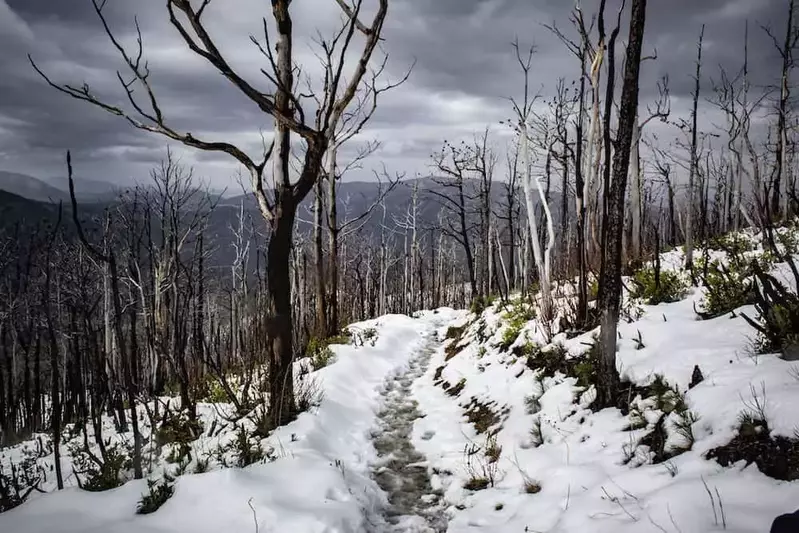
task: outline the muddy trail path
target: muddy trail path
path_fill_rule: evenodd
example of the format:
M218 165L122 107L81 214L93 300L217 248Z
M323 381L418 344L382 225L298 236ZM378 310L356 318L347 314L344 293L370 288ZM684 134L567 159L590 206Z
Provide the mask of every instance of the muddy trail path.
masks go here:
M389 504L382 517L386 523L371 533L444 533L447 529L447 519L442 493L432 488L426 458L416 450L411 441L414 422L423 416L413 398L411 389L414 382L426 373L431 356L440 344L435 335L431 333L425 345L412 360L407 371L388 382L385 393L386 401L385 406L378 416L378 425L373 434L374 445L380 458L373 466L373 477L388 496Z

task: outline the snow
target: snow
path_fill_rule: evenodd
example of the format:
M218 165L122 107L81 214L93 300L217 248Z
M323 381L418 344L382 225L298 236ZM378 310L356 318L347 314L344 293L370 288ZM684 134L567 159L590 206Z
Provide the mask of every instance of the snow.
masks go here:
M241 468L224 468L201 474L184 474L177 479L174 495L155 514L135 515L136 505L146 488L145 480L131 481L116 489L99 493L86 492L74 486L34 498L17 508L0 515L0 533L95 532L99 533L234 532L254 532L258 522L258 532L361 532L379 520L387 499L370 475L371 463L377 459L370 433L382 404L386 380L404 371L412 357L424 346L425 338L439 326L455 317L451 310L442 309L435 312L423 312L417 319L401 315L386 316L352 326L377 329L378 337L374 346L333 346L336 362L314 373L324 392L322 403L315 411L301 414L297 420L275 431L262 445L276 449L274 461ZM211 445L204 436L195 445L199 448ZM203 412L214 410L206 405Z
M261 446L273 450L274 460L244 468L225 468L213 461L208 473L182 475L177 479L175 495L153 515L135 515L136 502L147 487L142 479L103 493L88 493L75 487L32 497L29 502L0 516L1 533L102 532L256 532L272 532L433 533L634 532L701 533L717 531L767 532L774 517L799 508L799 483L769 479L753 465L722 466L706 457L707 452L735 438L740 414L761 404L773 435L793 437L799 425L799 367L772 354L756 355L751 345L756 333L741 315L757 316L751 305L712 320L700 321L695 312L703 299L703 290L694 286L682 301L652 306L626 300L634 318L619 324L618 370L623 378L638 385L649 385L659 376L683 395L689 410L697 416L691 427L695 440L690 450L654 465L649 448L639 442L663 415L652 398L629 398L645 423L631 427L631 417L616 409L590 410L594 389L579 387L576 378L529 369L524 359L498 347L508 326L507 313L495 304L479 316L449 309L420 313L416 319L399 314L357 324L353 328L376 328L378 336L375 346L333 346L334 363L310 375L318 381L325 395L320 407L273 433ZM487 433L479 433L466 417L469 404L488 406L496 414ZM572 357L581 357L591 343L594 331L569 339L562 333L555 338ZM204 454L235 438L230 428L218 435L201 437L194 445L194 456ZM442 338L448 326L466 326L456 355L434 339L434 332ZM523 326L514 347L530 341L544 344L542 329L534 319ZM428 469L408 493L389 506L393 486L408 486L404 475L419 475L419 467ZM682 250L663 253L662 267L679 271L683 262ZM667 448L685 443L673 429L677 413L666 416ZM199 409L207 428L226 407L205 404ZM464 488L475 475L490 479L483 491ZM689 390L695 364L700 367L705 380ZM168 467L161 456L152 471L155 477ZM777 265L774 272L785 279L785 265ZM710 258L726 261L725 254L712 251ZM392 512L402 515L392 524L385 520ZM20 453L18 448L5 451L7 458Z
M651 430L659 414L650 402L638 400L649 427L627 432L630 420L615 408L593 413L585 407L592 394L576 386L576 379L561 375L544 377L525 368L524 362L496 348L502 333L496 307L486 311L481 318L488 326L488 338L480 344L475 321L466 331L465 349L447 362L442 349L434 356L429 373L415 384L415 393L426 416L417 422L413 444L429 458L435 485L444 489L451 516L448 532L615 532L664 531L677 533L767 531L776 516L799 508L799 482L776 481L760 473L755 465L725 468L703 457L708 450L728 443L736 434L739 414L753 406L753 395L763 402L773 435L793 436L799 425L799 412L795 408L799 385L791 364L773 355L754 355L750 345L756 333L740 315L758 316L751 306L736 310L736 315L700 322L693 308L701 302L702 290L695 287L683 302L641 307L641 317L631 323L621 323L617 366L622 376L639 385L649 384L657 374L685 394L689 409L700 417L692 426L696 441L692 449L661 464L650 464L648 448L636 443ZM493 487L473 492L463 488L471 475L463 451L469 446L487 446L487 435L480 435L464 416L464 407L474 397L507 410L495 439L502 448ZM591 342L591 333L568 340L558 337L572 355L583 353ZM436 369L444 364L438 375L451 384L466 381L457 399L448 395L434 381ZM543 444L536 447L531 436L534 418L540 419ZM699 365L706 380L688 391L694 365ZM540 340L533 325L526 326L516 345L528 339ZM530 415L523 399L537 396L541 411ZM528 494L524 487L532 481L541 485L538 494ZM678 269L683 259L671 256L669 266ZM639 332L645 346L637 350Z

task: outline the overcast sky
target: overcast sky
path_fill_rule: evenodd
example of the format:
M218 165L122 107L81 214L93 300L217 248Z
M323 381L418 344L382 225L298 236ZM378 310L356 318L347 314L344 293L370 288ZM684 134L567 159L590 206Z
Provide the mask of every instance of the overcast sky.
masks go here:
M396 80L416 61L409 81L385 97L363 137L381 141L382 147L354 177L363 178L383 163L392 172L429 173L430 154L445 140L465 139L489 125L496 134L495 142L501 146L508 134L498 122L510 116L509 96L519 96L521 78L510 43L517 37L524 47L534 42L539 48L534 60L533 85L549 94L558 78L575 79L576 59L541 25L555 23L570 35L569 13L575 4L568 0L391 0L383 49L389 56L387 80ZM165 139L133 129L123 120L52 90L37 76L28 62L27 53L55 80L80 86L86 80L96 94L116 104L124 98L114 72L124 66L106 38L90 0L0 0L0 168L41 177L63 175L64 152L71 148L78 175L122 184L144 177L165 152ZM750 20L750 54L756 83L770 84L779 72L780 58L760 26L770 24L782 36L788 0L649 0L645 44L648 55L657 50L657 61L646 61L643 71L642 106L655 94L655 79L664 74L670 75L673 117L687 116L697 35L705 23L706 76L717 76L719 64L735 71L741 64L744 22ZM134 16L138 17L157 95L170 124L199 137L234 142L256 154L262 133L271 131L272 122L208 65L185 48L168 22L164 0L108 0L106 11L110 25L128 44L134 33ZM255 83L265 85L257 72L264 62L248 36L261 34L261 16L271 16L265 0L214 0L205 16L222 52ZM291 8L298 34L297 62L313 64L309 37L317 30L324 34L333 28L341 13L333 0L294 0ZM216 188L233 185L237 167L226 154L206 154L183 150L180 156ZM598 2L582 0L584 13L593 13ZM608 0L610 22L621 0Z

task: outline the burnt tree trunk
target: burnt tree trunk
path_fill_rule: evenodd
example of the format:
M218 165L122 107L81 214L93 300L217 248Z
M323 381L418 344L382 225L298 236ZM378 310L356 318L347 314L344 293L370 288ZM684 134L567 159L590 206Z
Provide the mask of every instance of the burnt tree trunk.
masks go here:
M642 45L644 34L646 11L646 0L632 0L631 18L618 120L618 132L613 159L613 177L608 196L608 205L605 224L607 239L604 249L605 257L605 267L601 283L604 288L603 298L600 302L601 320L601 333L600 386L597 399L601 404L609 405L613 402L618 388L619 378L616 366L616 353L617 331L621 299L622 243L624 219L625 195L633 130L635 125L638 103L638 87Z

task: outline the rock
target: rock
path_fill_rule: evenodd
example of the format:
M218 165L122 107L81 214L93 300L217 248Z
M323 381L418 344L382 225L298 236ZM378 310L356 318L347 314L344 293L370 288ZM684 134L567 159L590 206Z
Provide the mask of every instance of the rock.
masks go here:
M782 359L788 361L799 361L799 343L790 343L783 348L782 353Z
M689 389L693 388L704 380L703 375L698 365L695 365L693 371L691 381L689 384Z
M780 515L773 522L769 533L794 533L799 531L799 510L793 513Z

